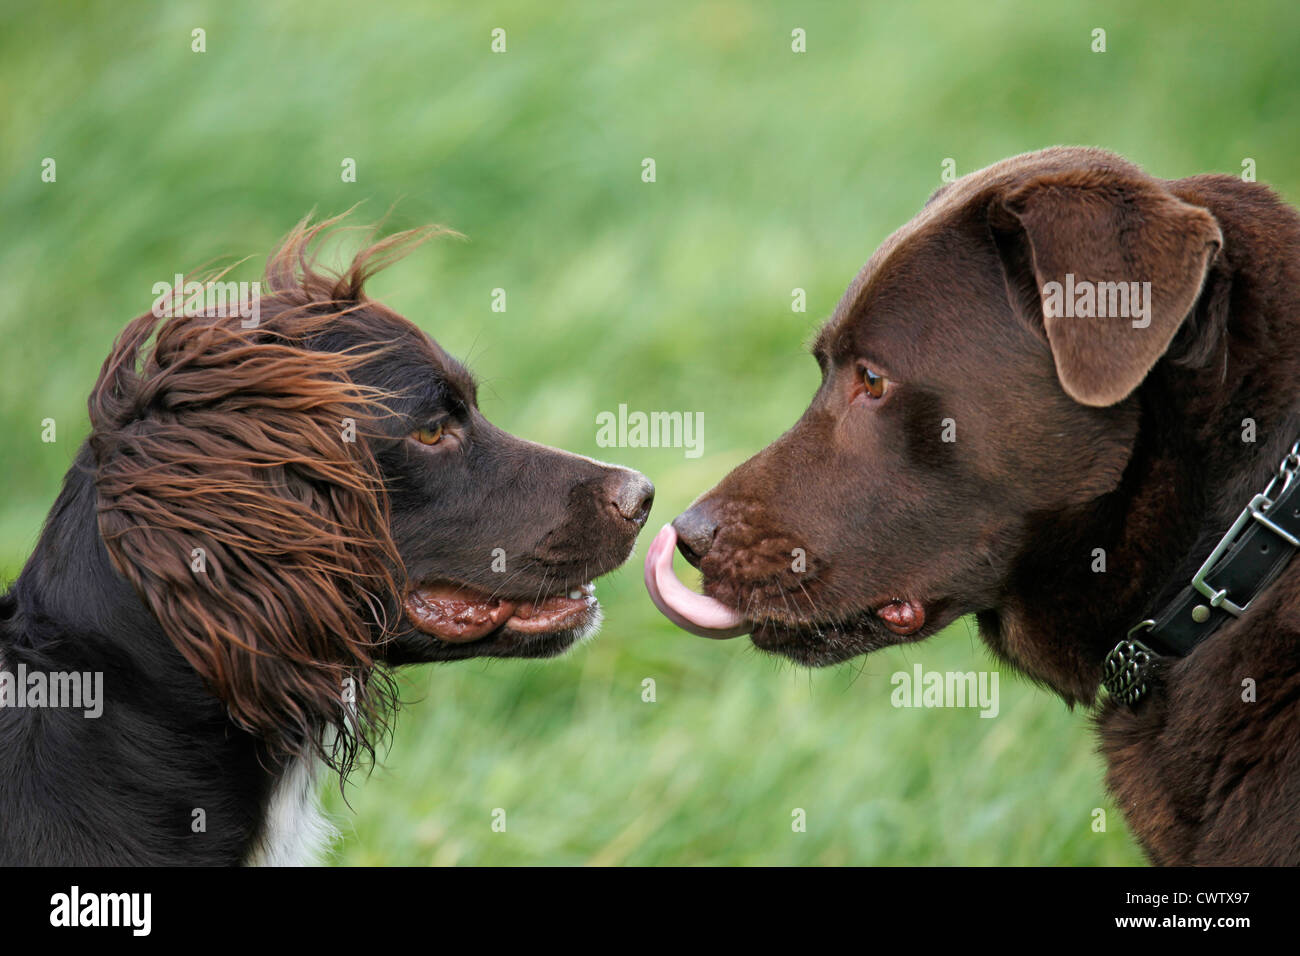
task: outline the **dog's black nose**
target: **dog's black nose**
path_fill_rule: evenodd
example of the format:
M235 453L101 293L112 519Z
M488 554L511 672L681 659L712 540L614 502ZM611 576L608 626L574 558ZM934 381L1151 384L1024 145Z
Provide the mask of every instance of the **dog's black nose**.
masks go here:
M701 560L711 548L717 531L717 522L708 504L704 502L698 502L675 519L672 524L678 536L678 549L694 567L698 568Z
M614 492L613 504L620 515L640 527L644 525L653 503L655 491L653 484L643 475L635 471L628 470L623 475Z

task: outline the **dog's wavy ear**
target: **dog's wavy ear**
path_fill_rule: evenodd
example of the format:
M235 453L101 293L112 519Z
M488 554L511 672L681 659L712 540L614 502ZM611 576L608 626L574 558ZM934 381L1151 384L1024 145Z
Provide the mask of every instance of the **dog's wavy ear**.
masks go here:
M368 731L389 707L371 685L382 629L378 604L391 585L392 554L379 471L364 441L347 441L348 421L364 420L366 397L349 380L343 357L270 341L230 320L171 318L162 324L151 350L141 351L158 320L149 314L131 323L108 360L90 402L100 534L113 565L135 588L178 649L226 706L233 721L261 738L274 758L312 750L343 770L359 746L369 750Z
M1166 350L1199 297L1209 266L1224 241L1216 219L1205 209L1180 200L1156 180L1136 171L1079 169L1040 176L1013 187L990 203L989 224L1002 261L1009 299L1024 319L1046 336L1063 390L1080 404L1106 407L1124 399L1139 385Z
M380 663L404 569L391 536L384 479L368 438L381 432L391 395L357 384L353 372L386 346L342 352L314 348L315 339L349 322L367 330L361 283L376 251L391 252L392 238L360 254L342 277L314 272L302 249L328 224L299 228L271 264L259 323L232 317L144 315L129 325L107 360L89 401L100 535L115 568L132 584L177 648L223 702L233 722L261 738L275 759L312 750L344 773L362 750L372 754L396 700L392 680Z

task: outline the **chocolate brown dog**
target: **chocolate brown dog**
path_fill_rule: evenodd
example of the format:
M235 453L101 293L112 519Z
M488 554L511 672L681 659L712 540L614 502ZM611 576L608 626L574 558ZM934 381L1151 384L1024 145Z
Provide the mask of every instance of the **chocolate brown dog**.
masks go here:
M815 341L823 384L802 418L777 441L743 464L660 533L647 558L647 580L657 604L680 625L714 637L750 632L755 646L811 666L829 665L888 645L920 640L965 614L976 613L983 638L998 656L1071 702L1093 705L1106 682L1097 716L1110 786L1151 861L1164 864L1300 864L1300 560L1300 485L1295 443L1300 436L1300 217L1265 187L1221 174L1160 181L1116 155L1086 148L1056 148L1008 159L944 187L870 258ZM673 541L703 573L706 596L689 593L670 573Z

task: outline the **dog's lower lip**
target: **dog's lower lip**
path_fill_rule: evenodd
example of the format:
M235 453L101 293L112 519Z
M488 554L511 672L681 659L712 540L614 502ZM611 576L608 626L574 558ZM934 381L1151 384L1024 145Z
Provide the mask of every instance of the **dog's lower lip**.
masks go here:
M926 617L924 606L920 602L904 598L894 598L876 609L875 613L892 632L901 635L910 635L921 629L925 625Z
M925 625L927 618L924 604L920 601L907 598L896 597L870 606L870 610L856 613L859 618L875 616L892 632L904 636L917 632ZM761 630L766 635L770 636L774 630L783 630L790 633L815 632L823 627L830 628L834 626L829 622L814 619L794 620L778 617L758 619L752 622L757 632Z
M525 603L519 604L514 613L506 621L506 628L515 632L529 634L546 633L576 627L587 614L597 604L595 596L577 588L578 598L572 597L573 591L566 595L550 597L537 604Z
M407 618L416 629L449 643L462 644L480 640L500 630L508 630L524 634L543 634L578 627L597 605L592 583L537 601L522 601L502 599L452 583L433 583L415 588L406 595L403 604Z

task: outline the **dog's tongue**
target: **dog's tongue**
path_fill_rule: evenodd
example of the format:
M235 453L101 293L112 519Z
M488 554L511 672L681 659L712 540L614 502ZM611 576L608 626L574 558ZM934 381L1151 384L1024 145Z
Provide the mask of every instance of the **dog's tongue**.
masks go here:
M753 629L738 613L715 599L691 591L675 576L672 566L677 537L672 525L666 525L650 545L645 562L645 583L654 604L667 618L680 627L696 635L712 638L730 638L749 633Z

